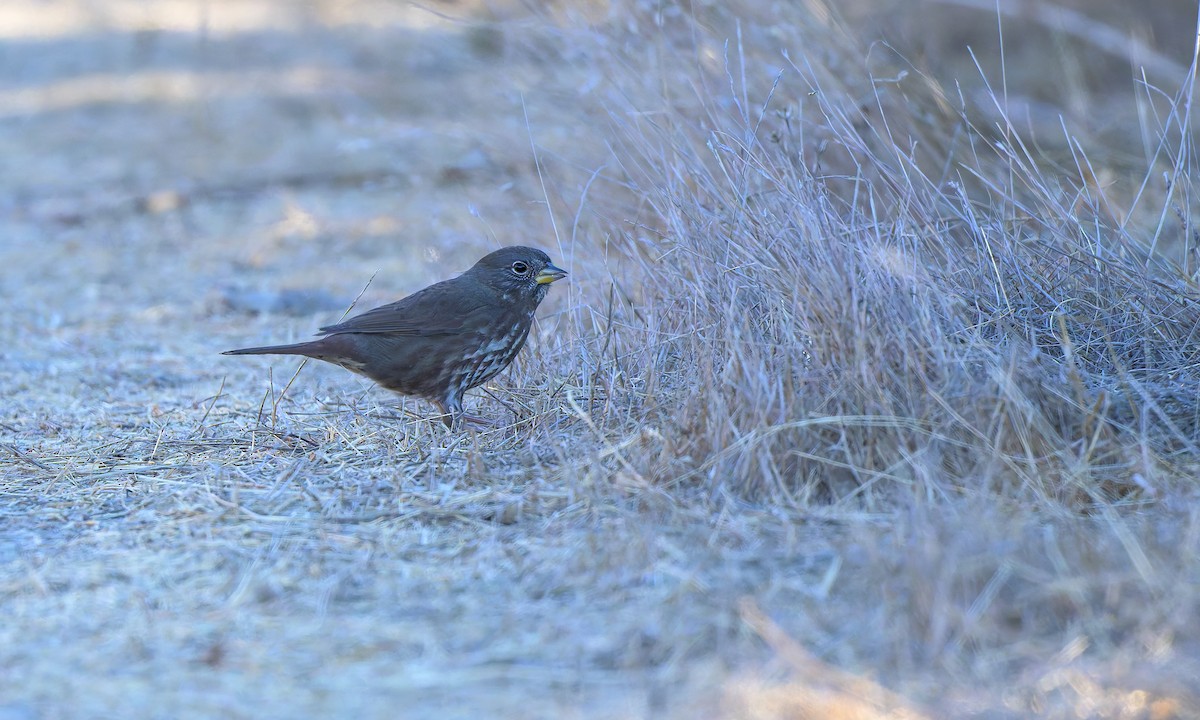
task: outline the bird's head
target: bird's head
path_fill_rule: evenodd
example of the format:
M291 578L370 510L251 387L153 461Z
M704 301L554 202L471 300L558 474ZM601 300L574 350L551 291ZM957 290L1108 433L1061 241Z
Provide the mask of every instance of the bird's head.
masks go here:
M554 265L546 253L538 249L521 246L510 246L495 251L483 257L468 272L477 276L480 281L503 294L515 294L520 297L534 299L537 303L543 299L551 283L566 276L567 272Z

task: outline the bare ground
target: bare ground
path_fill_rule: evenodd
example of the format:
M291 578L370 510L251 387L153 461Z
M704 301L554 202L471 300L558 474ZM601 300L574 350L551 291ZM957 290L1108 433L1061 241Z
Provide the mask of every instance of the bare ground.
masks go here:
M632 455L670 456L674 445L651 392L637 405L610 397L626 384L597 381L605 357L614 301L637 276L608 244L613 228L655 223L618 189L589 200L589 180L611 164L608 118L595 112L600 71L562 47L562 29L531 15L446 4L431 10L387 2L52 2L7 2L0 10L0 297L0 398L0 720L69 717L873 717L926 706L931 716L1047 716L1194 717L1200 652L1182 630L1196 629L1195 554L1200 548L1200 521L1188 486L1162 485L1156 514L1025 515L982 490L967 489L953 504L889 502L885 496L797 508L717 493L716 486L647 471ZM511 426L449 438L421 402L399 400L342 371L311 362L287 390L296 362L220 357L231 346L299 338L339 316L355 299L366 308L462 270L490 247L518 242L542 246L573 273L553 290L524 358L475 406Z

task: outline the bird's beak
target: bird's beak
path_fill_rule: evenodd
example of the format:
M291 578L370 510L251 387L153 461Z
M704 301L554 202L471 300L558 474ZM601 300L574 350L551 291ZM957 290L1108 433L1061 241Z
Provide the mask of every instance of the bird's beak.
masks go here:
M548 264L535 278L537 284L548 284L565 277L568 273L560 268L552 264Z

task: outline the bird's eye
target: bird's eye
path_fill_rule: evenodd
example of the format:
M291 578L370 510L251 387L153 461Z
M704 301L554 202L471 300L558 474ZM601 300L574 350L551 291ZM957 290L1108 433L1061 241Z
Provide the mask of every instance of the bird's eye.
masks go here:
M511 268L514 273L520 276L524 276L528 273L529 269L528 265L521 261L517 261L512 264Z

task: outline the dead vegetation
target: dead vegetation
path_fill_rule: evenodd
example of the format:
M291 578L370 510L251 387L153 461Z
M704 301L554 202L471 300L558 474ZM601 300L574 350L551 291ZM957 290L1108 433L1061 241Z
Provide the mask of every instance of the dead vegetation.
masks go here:
M0 718L126 716L930 718L939 717L1197 718L1200 516L1196 508L1197 380L1191 87L1163 41L1147 66L1160 76L1111 76L1113 57L1146 49L1157 17L1122 45L1117 6L1039 11L1023 34L1020 8L1003 6L1004 55L962 49L996 31L996 17L961 1L972 23L860 4L612 4L412 8L386 2L63 3L0 8L15 63L0 80L3 208L5 406L0 421ZM485 248L516 241L544 246L572 275L552 292L526 354L475 406L506 426L449 438L422 403L401 401L320 363L226 361L217 352L250 341L302 336L335 316L329 297L380 303L465 267ZM946 35L912 41L924 18ZM1049 31L1053 54L1030 38Z

